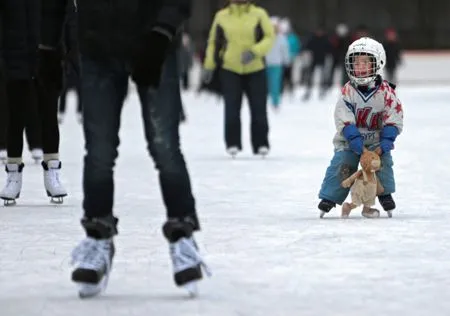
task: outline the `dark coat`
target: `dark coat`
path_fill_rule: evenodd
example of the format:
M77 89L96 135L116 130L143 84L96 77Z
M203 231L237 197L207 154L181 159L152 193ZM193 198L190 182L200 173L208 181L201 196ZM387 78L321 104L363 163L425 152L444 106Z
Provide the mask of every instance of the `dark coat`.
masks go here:
M79 48L81 54L94 58L129 58L133 53L147 32L156 26L161 27L174 35L190 15L191 5L191 0L77 0ZM61 30L64 19L67 0L41 0L43 9L41 43L45 45L55 47L61 38Z
M2 40L2 55L5 66L5 73L8 79L29 79L35 76L37 65L37 50L39 39L39 0L1 0L0 5Z

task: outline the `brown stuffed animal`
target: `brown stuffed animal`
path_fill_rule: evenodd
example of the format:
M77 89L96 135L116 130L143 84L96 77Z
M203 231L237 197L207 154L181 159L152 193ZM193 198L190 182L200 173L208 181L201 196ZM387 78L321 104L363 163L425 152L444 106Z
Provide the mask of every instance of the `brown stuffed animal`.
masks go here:
M378 147L375 151L370 151L365 148L360 158L360 164L362 169L356 172L348 178L344 180L341 184L344 188L350 188L351 196L351 203L344 203L342 207L342 212L341 216L345 218L349 216L351 210L363 204L362 216L369 218L377 218L380 216L380 212L376 208L371 208L375 203L376 196L382 193L384 189L377 178L376 173L381 167L381 161L380 157L381 151Z

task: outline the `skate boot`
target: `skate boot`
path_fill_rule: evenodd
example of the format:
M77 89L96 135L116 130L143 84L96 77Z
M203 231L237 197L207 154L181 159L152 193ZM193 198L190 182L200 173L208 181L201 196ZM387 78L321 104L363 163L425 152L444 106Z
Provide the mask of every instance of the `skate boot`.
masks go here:
M72 252L72 260L71 262L74 267L71 277L72 281L78 285L79 291L78 293L80 298L84 298L96 296L106 289L108 283L109 275L111 271L113 258L115 254L115 249L113 241L113 236L117 234L117 224L118 220L111 216L110 217L89 219L84 217L80 222L86 231L87 235Z
M59 124L63 124L65 115L64 113L59 112L58 115L58 122Z
M16 201L20 196L22 185L22 171L24 167L24 163L18 164L11 164L7 163L5 168L7 175L7 182L5 187L0 193L0 198L4 200L4 206L16 205Z
M42 161L43 157L43 153L42 149L38 148L36 148L31 150L31 154L32 158L35 162L36 163L40 163Z
M60 180L60 176L61 162L58 160L50 160L46 162L42 161L42 166L44 170L44 183L45 189L47 193L47 196L51 198L51 203L59 204L63 204L63 197L67 196L67 193Z
M323 218L325 214L327 214L330 210L336 206L336 203L333 202L329 200L325 199L321 200L318 206L319 210L321 211L320 216L320 218Z
M393 217L392 216L392 212L396 207L396 205L391 194L386 194L388 195L384 195L378 196L378 199L380 203L383 208L387 213L389 218Z
M239 148L235 146L231 146L233 147L228 147L227 149L227 153L233 158L237 157L236 156L239 152Z
M6 164L7 160L7 150L3 149L0 149L0 163L5 164Z
M265 158L269 153L269 148L266 146L262 146L258 148L257 154L261 156L263 158Z
M199 251L193 236L194 226L189 219L183 221L176 219L170 219L163 225L163 234L169 242L170 254L173 267L175 285L186 289L191 297L198 295L197 284L202 278L202 267L209 277L211 274L207 266L200 255Z

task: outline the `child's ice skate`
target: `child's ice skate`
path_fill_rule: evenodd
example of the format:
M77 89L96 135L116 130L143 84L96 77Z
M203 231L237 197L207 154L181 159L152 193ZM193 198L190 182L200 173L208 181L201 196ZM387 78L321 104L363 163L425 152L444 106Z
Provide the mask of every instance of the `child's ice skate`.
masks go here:
M72 252L72 258L71 262L75 268L72 273L71 277L72 281L76 283L78 287L78 293L80 298L86 298L96 296L105 290L108 284L109 277L112 267L112 263L115 252L114 244L112 239L113 235L117 234L117 230L113 226L108 219L83 219L82 223L88 235ZM117 219L115 219L115 226L117 223ZM96 238L90 236L95 234Z
M22 185L22 172L24 167L24 163L18 164L11 164L7 163L5 169L7 173L7 180L6 185L0 193L0 198L4 200L4 205L7 206L15 205L17 200L20 196Z
M35 162L36 163L40 163L42 161L43 157L43 150L39 148L36 148L31 150L31 154L32 158Z
M266 146L262 146L258 148L257 154L261 156L263 158L265 158L269 153L269 148Z
M47 162L43 161L42 166L44 170L44 183L47 194L47 196L51 198L51 203L59 204L63 204L63 198L68 195L60 180L60 176L61 162L58 160L51 160Z
M378 196L378 199L381 205L386 212L389 218L392 218L392 212L396 207L396 205L391 194L385 194L387 195L382 195Z
M326 215L325 214L329 213L330 210L336 206L336 203L333 202L329 200L325 199L324 199L322 200L321 200L318 206L319 210L321 211L320 214L320 218L322 218Z
M234 159L239 152L239 148L235 146L233 146L228 148L227 149L227 153Z
M169 220L163 227L164 236L169 240L170 253L174 274L174 280L176 285L187 290L190 296L194 297L198 295L197 283L202 279L202 267L208 276L212 275L203 260L193 237L193 225L188 222L177 220Z
M7 150L3 149L0 149L0 163L5 164L6 164L7 160Z

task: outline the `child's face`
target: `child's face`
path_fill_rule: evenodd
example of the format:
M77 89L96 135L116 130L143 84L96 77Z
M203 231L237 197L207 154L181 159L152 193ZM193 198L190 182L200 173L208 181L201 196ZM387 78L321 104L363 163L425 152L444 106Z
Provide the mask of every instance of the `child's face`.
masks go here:
M373 74L373 66L372 59L370 56L364 55L354 56L354 63L353 67L354 71L354 76L362 78L367 77Z

